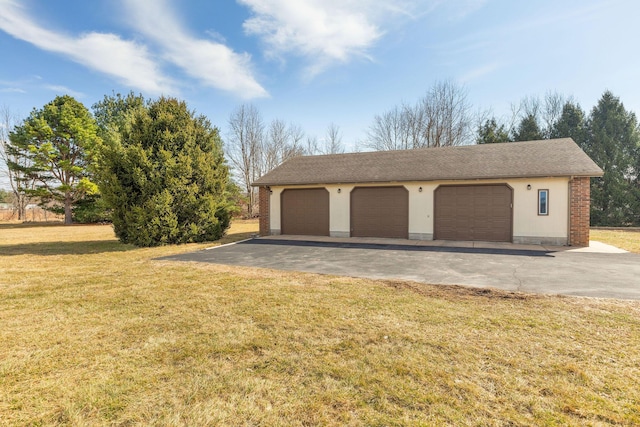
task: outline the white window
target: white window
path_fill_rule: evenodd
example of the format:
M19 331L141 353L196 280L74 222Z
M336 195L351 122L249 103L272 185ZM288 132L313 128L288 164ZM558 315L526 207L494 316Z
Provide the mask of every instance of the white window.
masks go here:
M538 190L538 215L548 215L549 213L549 190L545 189L540 189L542 190Z

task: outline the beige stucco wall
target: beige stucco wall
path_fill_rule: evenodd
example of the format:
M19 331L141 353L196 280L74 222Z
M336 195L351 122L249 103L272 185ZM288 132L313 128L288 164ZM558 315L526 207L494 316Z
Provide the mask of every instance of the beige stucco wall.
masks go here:
M280 196L285 187L271 187L271 191L269 203L269 209L270 207L269 216L271 234L280 234L281 226L281 211Z
M434 210L434 190L441 185L474 185L504 183L510 186L514 191L513 218L513 234L514 242L525 243L567 244L568 231L569 193L569 178L533 178L528 179L420 182L377 184L358 184L359 187L364 186L403 185L409 191L409 238L414 239L432 239L434 230L433 214ZM350 193L356 185L340 185L333 184L322 186L328 190L330 195L330 232L332 236L345 237L350 236ZM270 226L273 234L280 234L280 196L285 187L273 186L270 198ZM537 213L538 189L549 189L549 215L540 217ZM316 188L321 186L311 184L311 186L297 186L294 188ZM531 189L527 190L527 185L531 185Z
M566 245L569 232L569 178L545 178L547 179L525 180L514 181L511 185L514 189L514 242L521 241L525 243L538 243L537 238L547 238L542 244L555 237L556 241L551 243ZM549 199L548 203L549 215L544 216L538 215L538 189L549 189ZM531 190L525 189L528 184L532 186Z

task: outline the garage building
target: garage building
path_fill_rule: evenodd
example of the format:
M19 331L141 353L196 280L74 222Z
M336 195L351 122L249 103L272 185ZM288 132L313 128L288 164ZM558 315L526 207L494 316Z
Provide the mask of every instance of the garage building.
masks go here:
M570 138L549 140L409 150L295 157L285 162L253 183L260 189L260 235L322 235L340 237L373 237L430 240L462 240L587 246L589 237L590 177L602 176L603 172Z

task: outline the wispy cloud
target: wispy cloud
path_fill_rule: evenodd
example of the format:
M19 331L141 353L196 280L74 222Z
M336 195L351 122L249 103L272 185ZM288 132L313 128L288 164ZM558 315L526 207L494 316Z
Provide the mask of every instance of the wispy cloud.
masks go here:
M404 10L398 6L391 6L379 0L238 0L238 2L250 8L253 13L252 17L244 22L245 33L261 37L267 47L267 54L278 58L285 54L293 54L308 58L311 73L318 74L334 62L346 62L354 57L368 57L368 51L372 46L385 32L375 23L384 10L399 13Z
M503 67L504 65L502 62L496 61L479 66L468 71L459 77L458 81L463 84L467 84L468 83L486 76Z
M43 86L45 87L45 88L56 93L56 95L69 95L75 98L81 98L85 97L85 94L74 90L62 85L54 85L48 84Z
M24 12L22 5L13 0L0 0L2 11L0 15L0 29L17 38L30 43L41 49L61 54L87 67L114 77L125 85L154 94L174 91L174 84L162 74L145 46L135 42L121 39L118 35L92 32L76 36L70 36L46 29L35 22Z
M206 85L235 93L244 98L251 98L268 96L267 92L255 79L252 72L250 55L243 53L237 53L225 45L215 41L195 38L186 31L175 18L177 14L170 6L167 0L157 0L153 2L148 2L133 0L123 0L130 13L130 24L144 35L155 41L160 47L164 59L178 66L187 74Z
M27 92L23 89L14 87L6 87L8 88L4 88L0 89L0 92L5 93L25 93Z
M472 14L478 10L485 6L488 0L459 0L461 1L452 2L450 1L446 3L447 8L449 9L448 14L453 21L461 20Z
M545 11L535 15L508 22L501 26L496 26L466 35L432 47L433 50L438 50L453 55L458 55L470 52L495 50L497 45L508 44L516 40L521 40L524 35L535 36L549 28L555 28L567 22L575 23L596 20L602 10L610 6L606 3L588 4L579 8L564 6L563 2L558 2L558 9L551 12ZM474 0L467 0L471 11L475 10L473 4ZM482 0L478 0L478 5L482 6Z

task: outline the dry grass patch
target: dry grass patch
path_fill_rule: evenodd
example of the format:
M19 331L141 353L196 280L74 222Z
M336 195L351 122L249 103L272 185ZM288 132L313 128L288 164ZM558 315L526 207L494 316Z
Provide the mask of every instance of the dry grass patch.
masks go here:
M637 379L640 375L640 302L550 297L459 287L426 286L408 282L378 281L206 264L153 261L157 257L207 246L194 245L139 249L119 244L108 227L60 227L0 229L0 419L7 425L529 425L632 425L640 423ZM255 232L256 224L234 224L230 240Z
M593 240L612 245L630 252L640 253L640 230L612 230L592 229L590 232L590 239Z

